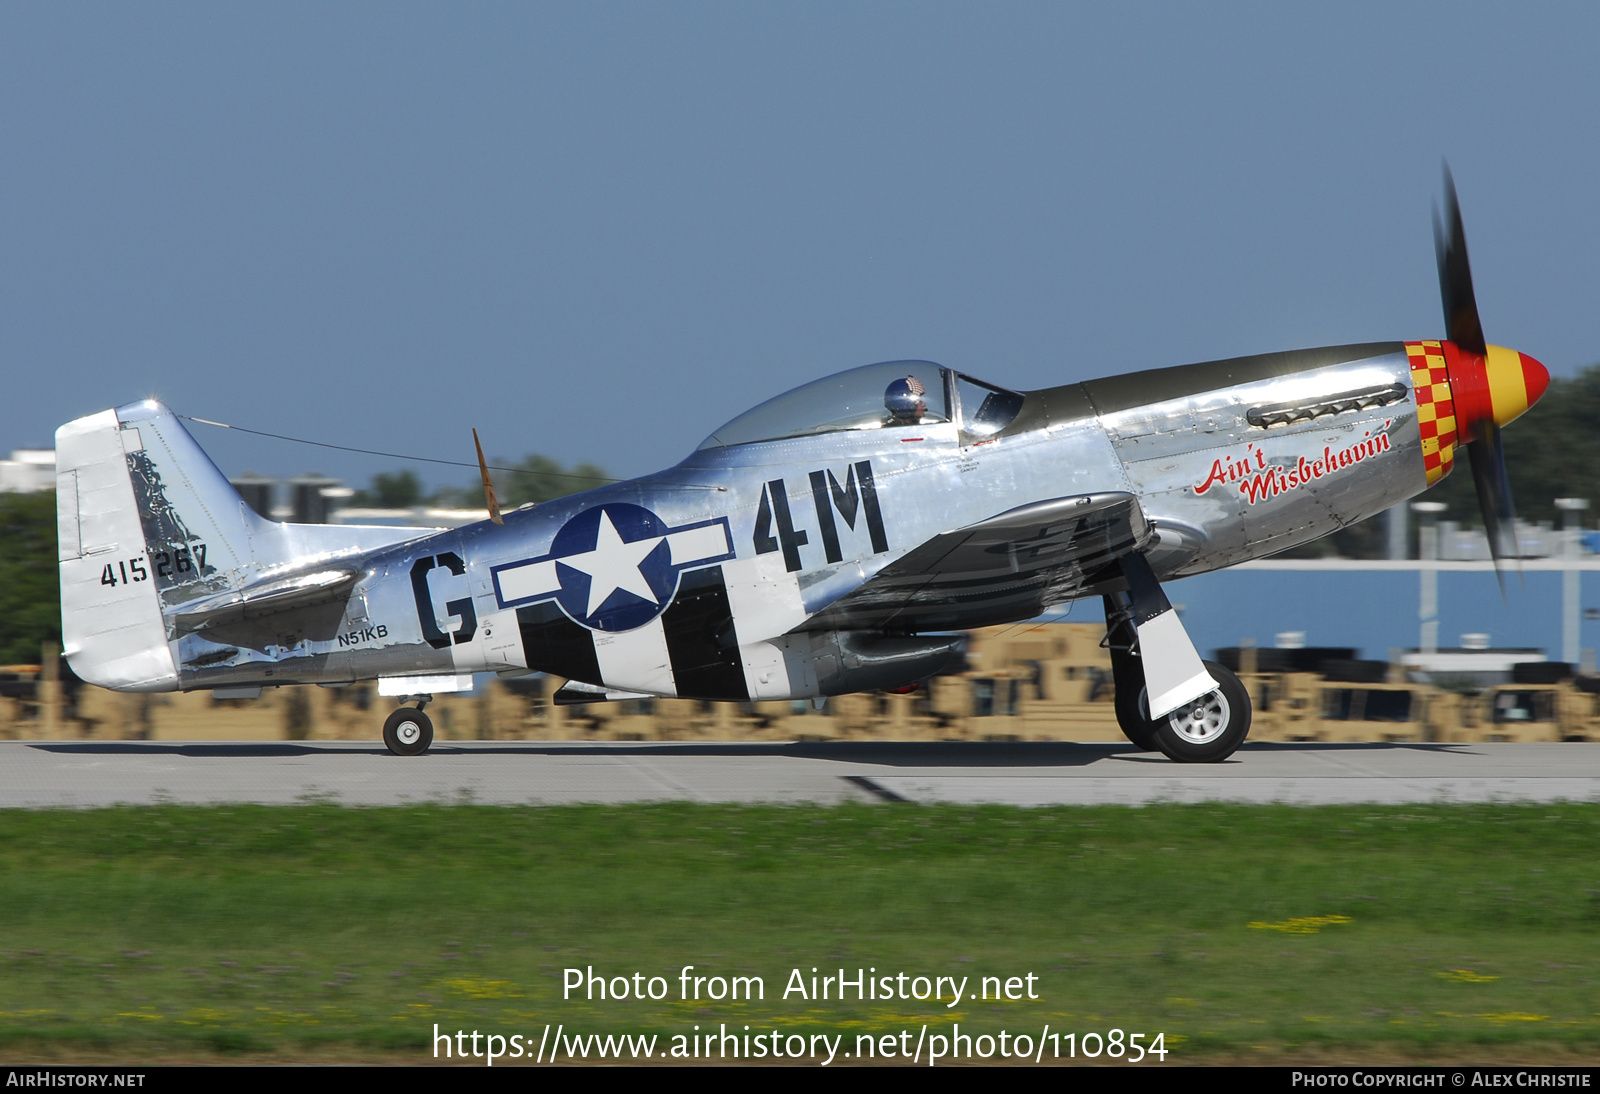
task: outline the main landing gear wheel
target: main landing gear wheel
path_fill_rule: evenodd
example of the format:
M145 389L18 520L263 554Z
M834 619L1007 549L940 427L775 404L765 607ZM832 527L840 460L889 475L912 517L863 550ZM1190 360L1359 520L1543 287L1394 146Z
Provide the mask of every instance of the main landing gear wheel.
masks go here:
M1209 763L1221 762L1233 754L1246 738L1250 726L1252 710L1248 692L1233 672L1214 662L1205 661L1204 666L1220 686L1215 690L1157 720L1143 719L1152 734L1155 747L1174 761ZM1148 711L1146 692L1139 691L1139 709L1142 716Z
M422 754L429 748L433 740L434 732L431 720L420 708L403 707L393 712L386 720L383 729L383 739L386 746L393 754L404 756L413 756Z
M1119 726L1129 741L1142 751L1158 751L1155 727L1144 713L1144 682L1143 667L1136 654L1113 650L1111 654L1114 692L1114 710Z

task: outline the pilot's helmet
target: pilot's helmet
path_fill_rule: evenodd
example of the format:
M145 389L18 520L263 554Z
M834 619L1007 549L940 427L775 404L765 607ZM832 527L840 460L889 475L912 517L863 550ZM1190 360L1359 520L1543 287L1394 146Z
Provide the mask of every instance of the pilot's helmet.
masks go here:
M924 384L914 376L909 376L894 380L888 386L885 393L885 404L893 421L911 424L919 423L927 410L926 402L923 397L926 392Z

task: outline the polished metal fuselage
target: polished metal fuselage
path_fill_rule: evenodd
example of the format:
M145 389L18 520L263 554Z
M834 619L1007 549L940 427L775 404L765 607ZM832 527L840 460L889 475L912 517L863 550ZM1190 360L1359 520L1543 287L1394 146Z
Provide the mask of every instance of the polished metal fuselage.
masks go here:
M241 548L206 589L248 585L269 574L343 565L359 572L346 600L307 625L304 612L249 628L167 631L180 689L477 672L549 671L613 691L715 698L799 698L827 690L800 661L821 656L807 621L930 538L1045 499L1114 492L1132 494L1155 533L1145 552L1160 578L1198 574L1295 547L1375 514L1424 490L1426 477L1404 344L1387 342L1184 366L1030 392L1012 425L992 437L968 436L957 421L906 429L855 430L701 450L669 470L506 514L503 527L485 521L439 533L328 529L309 535L315 546L288 560ZM610 629L577 619L590 606L528 593L562 571L558 535L602 510L625 515L631 505L657 518L660 537L693 530L700 556L675 539L658 554L660 612L642 627ZM137 403L118 412L123 429L172 430L176 419ZM176 581L158 590L168 617L199 594ZM969 628L1017 619L979 604L958 625ZM718 656L744 681L744 696L714 683ZM574 660L559 652L568 640L593 644ZM1091 575L1064 600L1101 591ZM367 544L387 534L403 540L374 550Z

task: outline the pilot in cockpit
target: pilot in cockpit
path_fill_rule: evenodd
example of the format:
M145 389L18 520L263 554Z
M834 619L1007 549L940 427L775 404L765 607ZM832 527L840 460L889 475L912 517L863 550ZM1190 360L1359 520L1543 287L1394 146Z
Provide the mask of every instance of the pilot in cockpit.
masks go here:
M896 426L921 424L927 411L927 405L925 401L926 387L914 376L909 375L904 378L896 379L889 384L885 392L885 404L889 414L887 426Z

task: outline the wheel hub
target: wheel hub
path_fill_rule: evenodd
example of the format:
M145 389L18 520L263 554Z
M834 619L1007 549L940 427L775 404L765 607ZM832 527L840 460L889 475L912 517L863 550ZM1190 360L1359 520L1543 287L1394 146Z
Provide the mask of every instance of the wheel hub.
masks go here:
M409 746L414 744L421 738L421 730L415 722L407 721L396 728L396 737L401 743Z
M1230 705L1219 688L1169 715L1170 725L1182 741L1195 745L1207 744L1221 736L1227 730L1231 714Z

